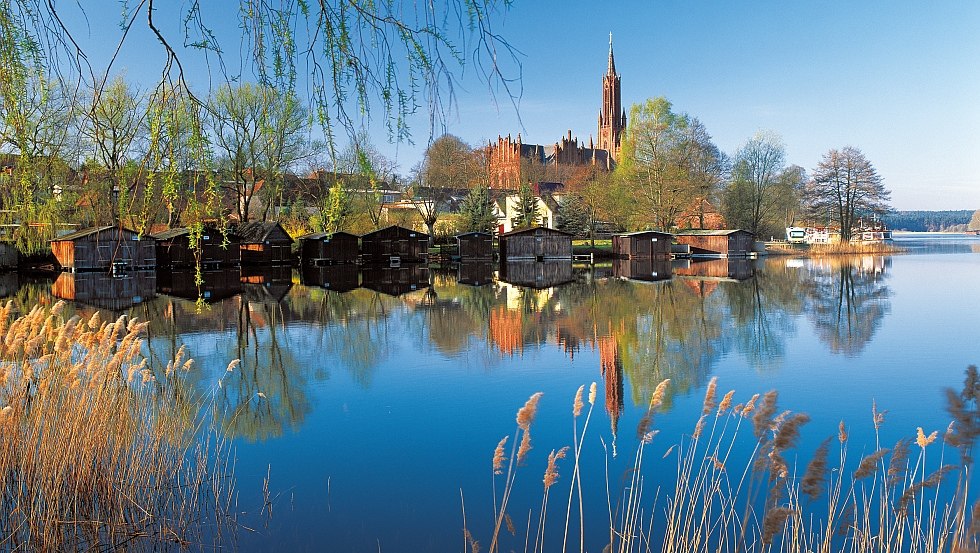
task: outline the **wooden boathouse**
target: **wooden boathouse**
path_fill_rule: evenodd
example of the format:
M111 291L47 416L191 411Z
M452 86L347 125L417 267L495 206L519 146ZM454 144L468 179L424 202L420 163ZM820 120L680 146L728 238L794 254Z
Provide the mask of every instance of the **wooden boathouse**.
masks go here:
M689 245L692 256L718 257L748 257L754 253L755 237L751 232L744 230L686 230L676 233L675 238L680 245Z
M469 232L457 235L456 238L459 259L462 261L473 260L492 260L494 256L493 235L485 232Z
M156 265L155 241L148 237L140 236L137 232L120 226L111 226L92 227L64 235L51 241L52 252L61 268L73 272L91 271L116 272L120 271L154 269Z
M363 262L368 264L423 263L427 261L429 235L425 233L395 225L365 234L361 238L361 254Z
M199 253L201 266L209 267L238 265L240 261L240 250L237 236L229 231L207 226L196 239L196 252L190 241L195 238L190 228L177 228L149 234L155 241L157 265L161 267L194 267L197 263L197 258L195 254Z
M673 236L668 233L649 230L636 232L612 235L612 253L622 259L669 259L671 254L671 247Z
M572 260L572 235L559 230L543 227L530 227L512 231L501 235L499 239L500 257L501 261L529 260L534 261L561 260Z
M241 224L236 227L234 232L239 238L240 261L244 265L290 265L294 261L291 249L293 240L278 222L252 222Z
M359 235L343 232L330 233L323 232L309 234L299 237L301 262L305 266L311 266L333 264L357 263L359 253Z

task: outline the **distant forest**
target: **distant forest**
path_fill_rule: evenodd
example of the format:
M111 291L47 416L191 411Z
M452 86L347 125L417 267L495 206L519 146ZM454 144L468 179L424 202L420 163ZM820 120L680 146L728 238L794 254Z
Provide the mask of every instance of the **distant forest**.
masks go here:
M974 214L974 210L950 210L946 211L895 211L888 213L881 218L888 228L894 230L940 232L961 232L966 230Z

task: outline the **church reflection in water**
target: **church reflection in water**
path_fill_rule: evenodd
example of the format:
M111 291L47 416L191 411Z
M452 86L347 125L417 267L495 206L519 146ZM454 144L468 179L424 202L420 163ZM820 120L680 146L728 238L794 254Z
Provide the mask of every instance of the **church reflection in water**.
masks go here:
M415 343L450 357L477 350L504 360L522 356L530 349L555 346L571 360L587 352L596 359L596 377L605 383L605 408L614 431L626 403L643 404L660 381L670 377L675 395L705 384L721 356L739 352L758 371L778 370L798 324L809 324L817 337L830 351L850 356L863 350L890 311L889 257L863 256L804 260L776 258L765 260L718 259L698 262L618 260L608 265L573 269L570 262L472 263L433 269L420 265L363 269L350 265L314 267L296 271L287 268L207 271L201 273L134 274L123 280L87 274L61 274L54 282L41 280L5 284L12 299L25 304L49 297L72 300L68 310L132 315L149 321L148 338L152 356L167 360L190 336L204 335L220 353L215 359L242 359L239 369L223 378L219 398L223 408L238 415L225 428L231 434L259 441L300 423L311 409L306 390L312 383L330 377L322 363L310 363L310 359L334 359L333 370L346 370L363 386L370 386L378 364L389 356L393 343L409 334ZM298 325L306 329L303 342L290 330ZM269 401L251 401L259 390Z

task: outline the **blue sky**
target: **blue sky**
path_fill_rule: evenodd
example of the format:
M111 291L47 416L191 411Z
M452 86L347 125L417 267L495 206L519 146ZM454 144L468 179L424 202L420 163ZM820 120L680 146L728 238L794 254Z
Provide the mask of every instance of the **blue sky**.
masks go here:
M826 150L851 145L861 148L883 177L897 209L978 209L980 201L980 1L921 2L896 1L746 2L631 1L627 2L517 2L499 19L497 28L522 55L522 94L518 101L520 118L504 97L495 102L472 66L466 69L457 92L457 109L448 115L446 129L476 146L499 135L522 133L525 142L553 143L569 130L585 142L595 132L610 31L613 35L617 68L622 75L623 106L664 95L678 110L700 118L723 151L732 153L758 129L779 132L786 144L788 161L812 171ZM118 32L119 3L106 0L86 4L91 34L87 37L95 64L103 63ZM152 84L158 48L147 34L133 34L119 63L130 79ZM379 146L398 161L403 173L419 160L429 138L428 117L423 113L413 120L414 145L387 145L377 120L370 127ZM235 33L235 2L212 7L228 17L216 19L219 32ZM203 64L191 67L193 80L206 81Z

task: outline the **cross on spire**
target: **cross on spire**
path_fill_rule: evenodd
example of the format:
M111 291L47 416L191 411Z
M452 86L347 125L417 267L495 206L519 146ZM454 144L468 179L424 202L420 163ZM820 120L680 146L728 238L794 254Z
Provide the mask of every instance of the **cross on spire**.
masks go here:
M609 51L608 70L607 74L611 75L615 75L615 67L613 51L613 45L612 34L610 31L609 40Z

